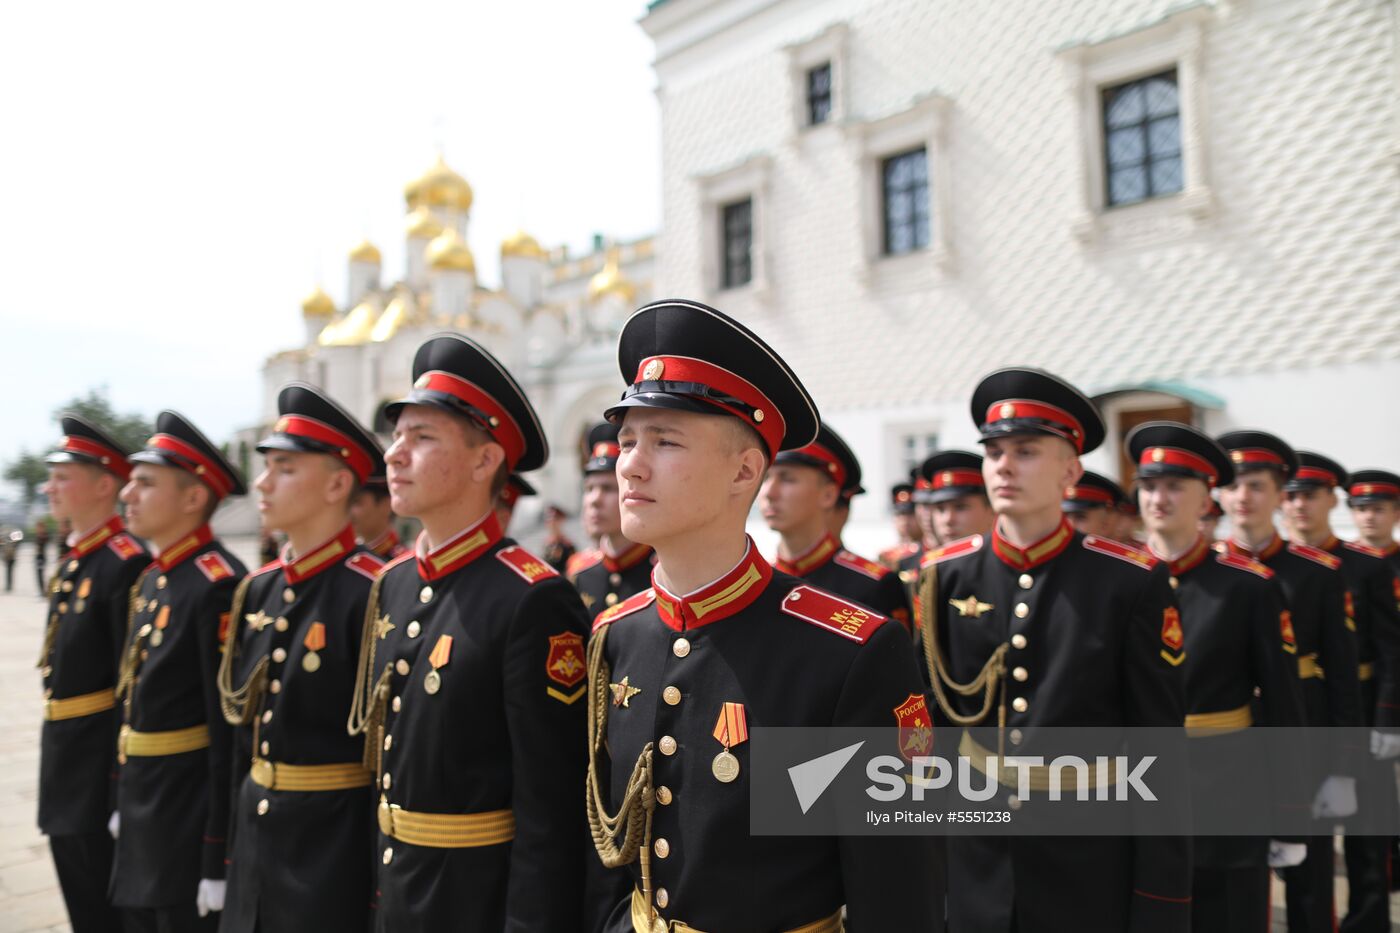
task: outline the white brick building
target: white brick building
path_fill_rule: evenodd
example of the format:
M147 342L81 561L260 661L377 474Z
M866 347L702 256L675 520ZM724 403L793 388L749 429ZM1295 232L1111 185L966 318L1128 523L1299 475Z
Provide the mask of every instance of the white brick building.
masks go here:
M1253 425L1334 456L1350 468L1400 465L1400 63L1400 13L1394 0L997 0L657 0L640 23L654 41L663 133L664 219L655 292L701 298L741 319L774 343L807 382L825 416L861 454L871 495L858 500L848 539L866 552L887 541L885 491L929 445L970 446L976 441L966 402L979 375L1000 365L1042 365L1100 396L1111 435L1086 465L1121 477L1117 451L1124 428L1152 416L1187 417L1211 432Z

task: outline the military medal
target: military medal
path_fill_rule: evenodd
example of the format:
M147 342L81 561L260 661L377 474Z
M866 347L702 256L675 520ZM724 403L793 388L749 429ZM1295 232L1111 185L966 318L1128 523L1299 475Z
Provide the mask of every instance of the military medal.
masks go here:
M441 689L442 679L439 669L446 665L450 660L453 638L448 635L441 635L429 656L429 662L432 668L424 678L424 691L430 695L434 695Z
M163 605L156 618L154 630L151 632L149 640L152 647L157 647L163 642L164 630L167 627L170 613L170 609L169 605Z
M317 652L324 649L326 645L326 639L324 623L317 621L312 623L303 641L304 646L307 650L302 659L302 668L309 673L317 671L321 665L321 658Z
M731 747L739 745L748 739L748 733L745 707L739 703L725 702L719 714L713 733L715 739L723 745L722 751L716 755L712 762L712 772L716 779L722 783L730 783L737 779L740 769L739 761L730 751Z

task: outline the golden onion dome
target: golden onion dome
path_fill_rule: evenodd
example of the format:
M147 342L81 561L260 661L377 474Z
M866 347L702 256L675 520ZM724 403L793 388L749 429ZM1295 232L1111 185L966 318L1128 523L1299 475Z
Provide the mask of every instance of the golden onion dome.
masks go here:
M410 207L430 206L447 207L469 212L473 199L472 189L465 179L450 168L439 155L433 165L418 178L408 183L404 190L405 200Z
M500 252L502 257L512 256L539 259L547 258L547 254L538 241L523 230L518 231L504 240L501 245Z
M383 261L379 249L366 238L350 250L349 257L350 261L378 265Z
M343 319L333 322L325 327L318 337L318 343L323 346L352 346L368 342L378 316L378 309L368 300L354 307Z
M413 309L409 299L401 294L392 299L384 311L378 318L370 333L370 340L374 342L385 342L393 338L405 324L410 323L413 313Z
M589 280L588 295L590 300L595 301L607 297L616 297L626 304L631 304L636 298L636 286L622 274L619 264L619 250L615 247L609 249L604 267Z
M431 240L442 232L443 226L426 206L419 206L408 215L406 223L407 234L410 238L425 239Z
M466 243L456 231L449 228L437 236L427 247L426 257L429 267L436 270L464 271L471 273L475 272L474 257Z
M318 287L301 302L302 313L305 317L314 318L328 318L334 316L336 309L332 299L322 288Z

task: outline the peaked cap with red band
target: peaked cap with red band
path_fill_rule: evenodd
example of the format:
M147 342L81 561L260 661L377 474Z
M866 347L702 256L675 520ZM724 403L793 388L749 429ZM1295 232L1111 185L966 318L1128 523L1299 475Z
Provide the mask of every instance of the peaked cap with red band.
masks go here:
M987 495L982 471L983 457L975 453L959 450L938 451L924 460L915 472L916 479L915 502L930 504L952 500L969 494Z
M433 336L418 348L413 365L414 385L406 397L385 406L384 414L392 422L396 422L406 405L433 406L464 417L505 449L507 466L513 471L528 472L542 467L548 461L549 447L536 412L518 383L494 356L480 344L463 335L447 333Z
M1217 438L1218 443L1228 452L1237 476L1244 473L1261 469L1272 469L1287 477L1291 476L1297 471L1299 464L1298 456L1290 446L1275 435L1266 432L1251 430L1228 432Z
M1062 510L1066 512L1081 512L1096 508L1104 508L1117 509L1128 501L1128 497L1120 485L1109 478L1095 472L1085 470L1077 484L1066 489L1062 501Z
M128 451L107 433L90 422L76 415L66 413L60 416L60 423L64 436L58 447L45 457L47 463L86 463L101 467L124 482L129 478L131 468L128 459Z
M1382 501L1400 501L1400 474L1383 470L1369 469L1353 472L1350 476L1347 488L1349 505L1357 505Z
M742 420L759 434L772 457L780 451L804 447L816 439L819 417L815 404L797 376L767 344L742 325L722 313L697 302L667 298L639 308L623 326L619 340L619 366L628 386L620 400L603 414L609 420L619 424L628 407L670 408L708 414L726 414Z
M618 426L606 421L594 425L587 434L588 454L583 470L584 474L599 473L614 473L620 453L620 447L618 441Z
M1316 488L1327 490L1348 486L1349 475L1342 466L1332 459L1316 453L1299 450L1297 454L1299 463L1298 469L1291 475L1285 487L1286 491L1295 491Z
M1141 424L1131 430L1124 441L1124 447L1137 465L1137 477L1142 478L1171 475L1200 479L1212 487L1230 486L1235 480L1235 469L1229 454L1219 443L1195 428L1178 422L1155 421Z
M166 410L159 413L156 422L156 433L148 440L145 448L131 455L128 459L134 463L147 463L183 469L197 477L220 499L230 496L241 496L247 493L246 483L241 473L224 456L188 419L174 411Z
M914 486L910 483L896 483L891 488L891 502L894 513L898 515L912 514L914 509Z
M260 441L256 449L262 453L272 450L328 454L338 460L354 473L359 483L367 484L374 478L383 479L385 472L382 448L375 437L352 416L317 388L303 383L293 383L281 388L277 399L279 417L273 428L273 433Z
M522 477L517 474L511 473L508 478L498 497L500 503L508 508L513 509L521 497L536 496L538 491Z
M980 441L1018 434L1044 434L1060 437L1071 443L1081 455L1100 446L1105 436L1105 427L1097 407L1072 385L1049 373L1033 368L1009 368L996 371L983 378L973 393L971 414L981 433Z
M845 499L864 491L860 486L861 471L858 459L846 443L836 432L823 422L819 424L817 438L811 443L802 447L780 452L774 458L774 464L792 463L813 467L835 482Z

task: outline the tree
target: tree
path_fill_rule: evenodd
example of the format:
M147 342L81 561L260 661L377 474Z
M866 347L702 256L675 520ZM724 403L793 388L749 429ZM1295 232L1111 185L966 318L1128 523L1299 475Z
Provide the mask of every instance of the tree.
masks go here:
M3 478L14 483L20 488L22 500L27 508L34 501L38 488L47 478L47 467L42 457L22 451L18 457L4 467Z

